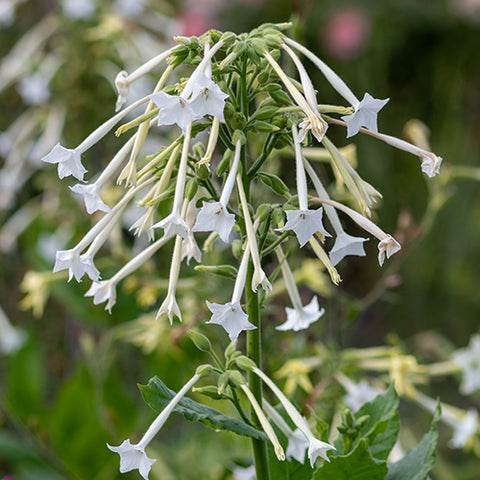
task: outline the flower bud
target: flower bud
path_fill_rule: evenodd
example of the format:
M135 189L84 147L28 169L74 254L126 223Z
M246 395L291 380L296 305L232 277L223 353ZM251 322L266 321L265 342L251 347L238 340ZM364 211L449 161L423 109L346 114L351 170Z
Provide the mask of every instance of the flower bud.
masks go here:
M191 201L194 197L198 189L198 185L196 179L192 178L187 181L185 188L185 198L189 201Z
M244 355L240 355L235 361L236 365L241 369L244 370L249 371L256 367L256 366L255 362L248 357Z
M204 352L208 352L212 350L212 346L211 343L208 338L204 335L194 330L189 330L187 333L190 338L195 345L198 349Z
M228 361L236 350L236 342L231 342L227 348L226 349L224 354L227 361Z
M224 395L229 383L229 378L227 374L228 373L223 373L219 376L218 381L218 394L220 395Z
M246 385L246 381L242 374L237 370L229 370L225 373L227 374L230 381L232 383L236 386Z
M198 367L197 368L195 374L201 377L209 375L213 370L213 368L212 366L208 364L205 364Z
M236 279L238 271L234 266L228 265L215 265L211 266L203 265L198 265L193 268L198 271L210 273L218 275L227 278Z

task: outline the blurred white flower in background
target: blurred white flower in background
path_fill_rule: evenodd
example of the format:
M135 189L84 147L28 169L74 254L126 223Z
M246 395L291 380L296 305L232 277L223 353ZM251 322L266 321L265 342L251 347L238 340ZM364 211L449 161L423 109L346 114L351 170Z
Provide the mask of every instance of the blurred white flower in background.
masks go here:
M63 13L65 16L72 20L87 20L91 18L94 14L96 9L96 2L93 0L62 0L61 4Z

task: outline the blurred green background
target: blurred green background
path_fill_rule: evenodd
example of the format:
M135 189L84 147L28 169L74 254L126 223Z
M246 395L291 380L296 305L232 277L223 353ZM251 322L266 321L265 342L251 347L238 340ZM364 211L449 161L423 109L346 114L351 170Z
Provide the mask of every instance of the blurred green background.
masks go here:
M132 69L170 44L172 34L197 35L210 28L245 32L264 22L293 21L293 35L327 62L360 98L366 90L376 98L391 98L379 116L379 131L402 138L407 121L415 117L428 125L432 150L444 159L442 175L452 166L479 167L480 135L480 2L475 0L395 1L361 1L203 0L179 2L91 2L13 1L11 18L0 10L0 189L0 306L13 324L28 333L28 340L17 353L0 355L0 476L12 475L15 480L88 479L98 480L119 478L117 457L104 447L145 429L152 417L135 386L158 374L171 389L178 389L205 358L183 334L188 327L205 320L194 316L195 300L190 307L190 319L183 325L155 324L149 314L163 294L163 285L146 288L157 268L168 266L168 256L118 287L119 298L111 316L83 296L88 285L48 280L48 274L31 278L28 291L39 296L30 300L39 308L44 298L49 298L40 316L19 307L23 295L20 286L27 270L49 272L53 264L51 250L71 248L91 224L83 209L49 166L39 165L42 133L55 117L60 124L50 146L63 137L65 145L75 145L112 113L116 95L110 83L121 68ZM380 271L374 260L375 242L369 241L367 258L349 258L338 268L343 278L338 295L323 299L328 314L306 334L282 339L286 350L268 341L268 366L276 370L287 360L281 350L297 355L314 351L317 343L346 347L363 347L398 341L417 354L425 339L447 350L466 345L471 334L477 332L480 313L480 198L477 182L470 173L447 182L437 209L426 210L431 183L420 171L418 159L368 137L356 136L359 173L385 195L376 212L383 228L402 239L403 251ZM226 478L234 460L248 465L248 441L176 419L170 422L154 448L158 459L151 478L176 479ZM466 454L444 450L432 479L478 479L478 460ZM98 266L103 273L113 272L128 256L132 238L118 239ZM320 103L338 103L342 101L307 61ZM29 32L44 24L49 36L18 66L11 61L27 51ZM434 391L465 407L478 405L478 399L459 399L453 383L446 381ZM99 162L105 162L116 144L108 137L94 150ZM51 79L43 86L21 86L22 79L37 72ZM348 143L341 128L331 126L331 136L340 147ZM143 323L147 325L151 348L135 335ZM409 420L417 420L406 406L405 413ZM267 333L277 323L268 318ZM140 319L127 331L122 325ZM100 169L89 155L93 172ZM137 474L126 474L122 478L138 478ZM23 40L15 54L8 55ZM369 307L358 307L366 299ZM195 457L196 472L190 468Z

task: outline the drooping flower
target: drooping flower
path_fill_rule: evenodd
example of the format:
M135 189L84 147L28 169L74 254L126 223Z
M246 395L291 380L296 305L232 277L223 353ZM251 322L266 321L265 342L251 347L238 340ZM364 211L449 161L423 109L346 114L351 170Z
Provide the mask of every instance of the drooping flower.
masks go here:
M374 223L359 213L348 207L333 200L321 199L314 199L323 203L331 205L338 209L343 211L353 219L357 224L380 240L378 247L379 251L378 256L379 265L382 266L384 262L385 258L389 258L401 249L401 245L390 235L384 232Z
M265 56L286 87L296 103L303 111L306 116L299 125L300 132L295 142L302 142L309 130L320 143L328 128L328 124L321 116L318 111L316 100L314 102L315 95L310 81L310 88L308 84L302 85L306 90L306 98L301 94L271 55L267 52ZM313 94L309 95L310 89ZM302 70L299 71L301 75Z
M116 302L116 285L118 282L110 280L105 280L93 282L89 290L85 294L86 298L87 297L93 296L93 303L96 305L106 302L105 310L108 310L110 314L112 308Z
M238 140L235 149L235 154L233 163L226 180L222 193L218 202L203 202L202 207L198 213L196 222L193 228L193 232L203 232L216 231L219 235L223 242L228 243L230 242L231 233L235 223L235 215L228 212L227 207L233 188L240 158L241 144Z
M203 374L199 370L194 375L171 400L165 408L156 418L150 426L140 441L136 444L131 444L129 439L125 440L120 446L116 447L106 444L110 450L120 455L120 473L125 473L132 470L138 469L143 478L147 480L151 467L156 460L148 457L144 450L162 427L178 403L198 380Z
M242 309L240 302L245 286L249 255L249 246L247 243L239 268L235 283L231 301L224 304L212 303L208 301L206 303L208 308L212 313L212 317L207 323L221 325L228 334L231 341L235 342L242 331L250 330L258 328L248 320L248 316Z
M84 175L87 171L81 163L81 155L95 144L102 138L122 119L129 113L144 103L148 101L147 96L135 102L105 122L92 132L83 142L73 149L68 149L57 143L48 154L41 158L42 161L58 165L58 172L60 179L72 175L82 182Z
M182 215L181 216L182 203L184 200L184 195L187 169L188 153L191 136L191 131L192 123L190 122L187 127L185 134L180 163L178 171L172 211L167 217L153 225L151 228L160 228L164 229L164 236L170 236L174 234L178 235L186 240L188 235L189 228Z
M81 255L77 247L69 250L61 250L56 252L56 259L53 271L55 273L62 270L69 270L69 282L74 276L78 283L80 282L85 273L94 281L98 281L100 277L100 273L93 263L93 255Z
M42 161L47 163L58 164L58 174L60 179L71 175L83 182L84 175L87 171L81 162L81 154L78 149L68 149L57 143L51 151L51 152L42 158Z
M377 132L377 114L390 99L381 100L375 99L366 92L361 102L340 77L329 67L321 60L309 50L300 44L286 37L285 42L292 46L310 59L321 71L335 90L347 100L354 108L354 113L341 118L347 122L347 138L356 134L362 126L367 128L373 132Z
M318 303L318 299L315 295L309 305L303 306L293 275L286 258L281 248L277 246L276 251L285 283L287 291L294 308L286 307L287 321L275 329L284 331L289 330L297 331L305 329L311 324L318 320L324 313L325 309L319 309Z
M452 361L461 368L462 374L462 381L460 387L461 393L468 395L480 389L480 335L476 334L470 338L470 341L468 347L459 349L453 353Z
M266 374L257 367L253 367L252 371L260 377L268 386L279 400L283 406L293 422L303 434L309 442L308 455L312 469L314 468L315 462L318 457L322 458L329 461L327 454L328 450L335 450L335 447L325 442L318 440L311 431L306 420L298 411L279 388L275 384Z
M366 238L351 236L344 231L337 234L334 245L330 251L329 255L333 265L335 266L345 257L349 255L362 256L366 256L363 243L369 239L364 239Z
M309 446L309 442L301 430L297 428L293 431L290 427L278 412L264 399L262 404L267 414L277 426L282 433L287 437L288 441L286 452L286 457L289 462L294 459L303 464L305 461L305 455Z
M320 232L323 236L331 236L325 229L322 222L323 210L322 208L315 210L308 209L308 195L305 171L303 164L303 159L300 145L297 140L297 131L295 125L292 125L292 133L294 142L296 162L296 178L299 206L299 210L286 210L287 221L284 227L277 229L281 231L293 230L296 235L301 248L303 247L316 232Z
M170 125L177 124L185 132L188 124L201 118L208 114L223 120L223 110L225 105L225 101L228 96L204 73L212 58L224 42L220 41L207 51L203 59L192 74L180 95L171 95L164 92L158 92L148 96L160 110L158 116L158 125Z
M210 303L208 300L206 303L209 310L211 311L212 315L211 319L205 323L221 325L228 334L231 341L235 342L242 331L254 329L257 328L248 321L248 316L242 309L240 302L228 302L225 304Z
M256 221L256 226L253 225L250 215L244 188L241 177L238 173L236 177L237 181L237 186L240 198L242 210L244 217L245 224L248 242L248 246L254 268L254 273L252 279L251 289L256 293L260 285L267 294L273 289L261 265L260 256L255 231L258 225L258 218Z
M377 119L378 112L385 106L389 99L382 100L374 99L370 94L365 93L364 97L358 105L354 105L355 111L353 114L341 117L341 119L345 121L347 125L347 138L351 137L358 133L361 127L364 127L373 132L378 132Z
M188 266L190 261L193 257L197 262L201 262L201 252L195 239L192 228L194 226L196 219L196 214L195 199L192 199L188 204L185 219L187 224L189 228L187 235L187 239L182 241L181 250L181 262L185 258L187 258L187 264Z
M110 208L103 202L100 196L100 189L98 184L94 183L89 185L79 184L74 185L69 187L73 192L78 194L82 196L87 210L87 213L91 214L97 211L109 212Z

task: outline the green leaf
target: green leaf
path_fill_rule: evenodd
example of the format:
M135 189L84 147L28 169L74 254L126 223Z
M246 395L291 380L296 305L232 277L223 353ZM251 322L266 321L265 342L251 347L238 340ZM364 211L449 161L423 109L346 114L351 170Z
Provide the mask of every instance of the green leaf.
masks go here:
M355 449L346 456L339 456L333 457L329 463L325 462L314 474L314 480L383 480L388 471L386 462L376 460L369 451L367 440L361 440L357 445ZM410 477L403 477L404 480Z
M259 439L266 439L266 435L262 432L247 424L240 420L225 415L219 411L188 398L184 397L174 408L174 412L181 413L189 421L199 421L211 428L227 430L241 435ZM153 377L147 385L139 385L143 397L146 403L154 409L159 412L163 410L176 393L168 388L158 377Z
M437 424L440 417L439 408L434 416L430 430L422 439L420 443L415 448L409 449L404 457L398 461L389 465L387 474L384 480L402 480L406 479L413 480L425 480L429 472L435 464L435 449L438 437Z
M392 384L386 392L378 395L371 401L363 405L354 415L355 420L358 421L363 417L367 418L361 425L355 435L348 441L345 434L340 435L333 444L337 450L337 454L342 455L355 448L363 438L367 441L371 452L376 458L382 460L386 459L389 453L395 444L399 429L398 415L396 410L398 406L398 396ZM346 445L352 445L347 449Z
M313 472L308 459L306 459L304 465L293 459L290 463L288 460L283 461L279 461L275 455L273 449L269 445L269 455L270 477L273 480L312 480L313 476Z

